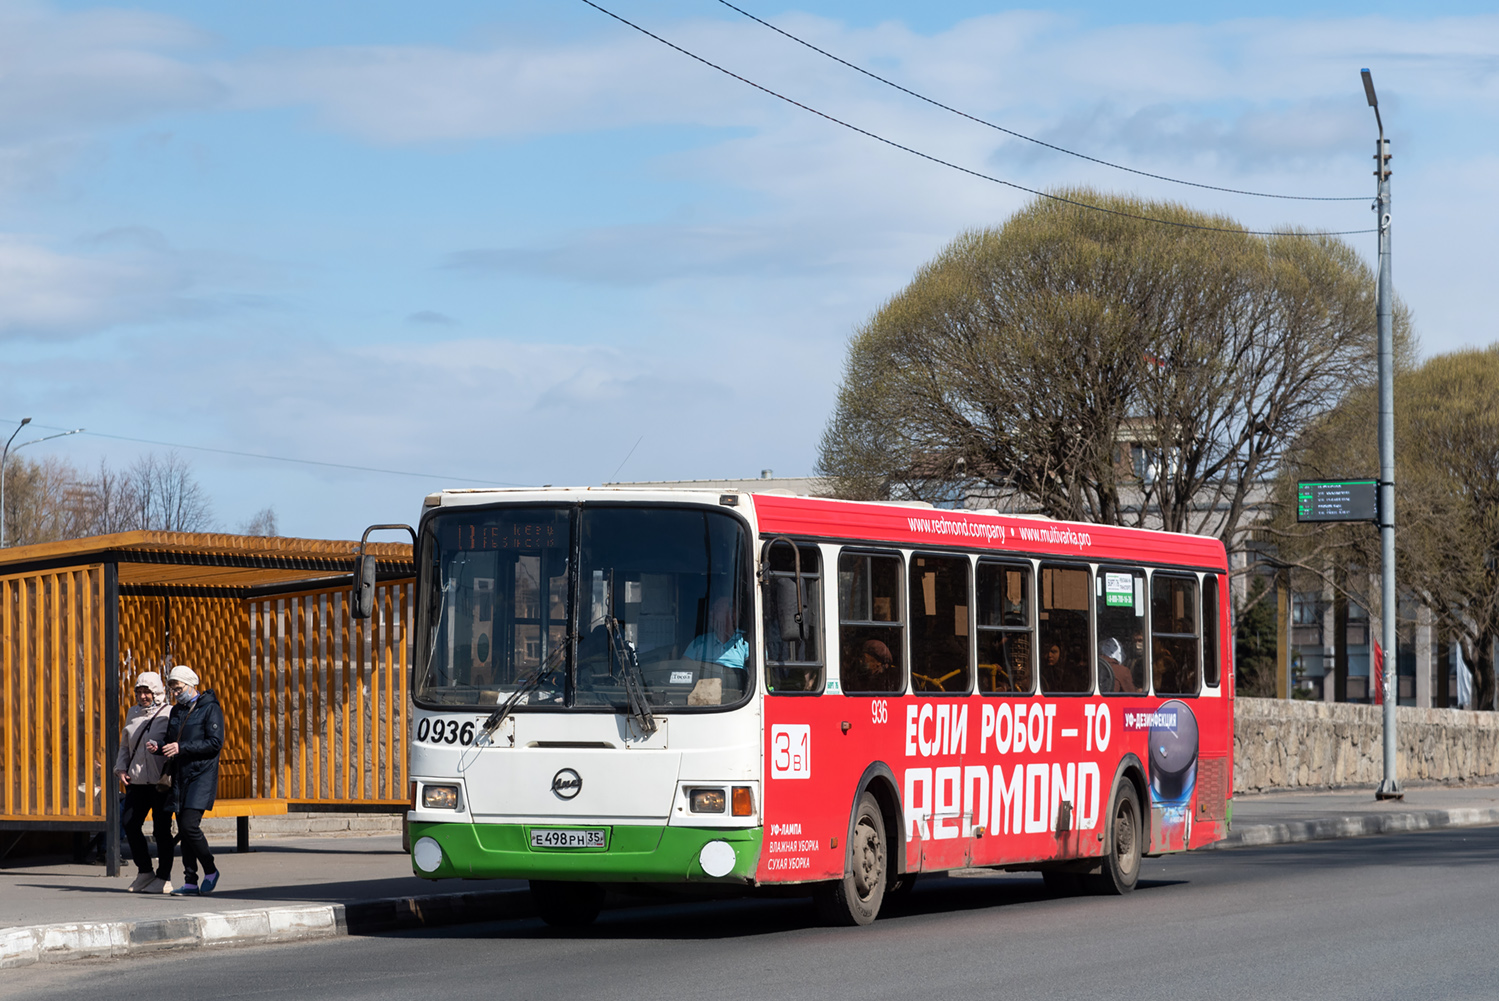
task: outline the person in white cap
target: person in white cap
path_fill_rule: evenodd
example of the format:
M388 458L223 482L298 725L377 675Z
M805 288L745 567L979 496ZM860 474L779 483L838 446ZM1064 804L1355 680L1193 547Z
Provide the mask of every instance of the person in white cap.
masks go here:
M174 843L171 832L171 789L160 784L166 762L146 748L148 743L162 740L168 727L170 704L165 698L165 689L158 673L149 671L140 673L135 684L136 701L128 711L114 768L124 788L123 824L131 855L139 874L128 888L129 892L170 893ZM157 846L158 864L153 871L150 850L142 829L148 810L153 820L153 838Z
M219 872L200 825L203 813L212 808L216 794L219 758L224 736L224 720L222 711L213 692L199 689L200 680L196 672L186 665L176 665L169 673L167 686L176 704L172 709L163 743L150 748L166 757L168 770L172 774L179 839L182 849L183 883L171 892L175 895L193 895L210 893L217 887ZM204 872L201 884L198 871L200 863Z

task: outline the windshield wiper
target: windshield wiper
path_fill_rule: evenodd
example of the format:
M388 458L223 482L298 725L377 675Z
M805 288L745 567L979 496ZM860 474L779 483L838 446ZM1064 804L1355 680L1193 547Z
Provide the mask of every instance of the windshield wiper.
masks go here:
M606 622L609 639L615 655L623 667L623 680L630 712L645 735L649 736L655 733L658 727L653 715L645 688L644 676L633 645L625 638L623 625L616 617L608 616Z
M516 689L486 720L480 734L488 738L506 717L510 715L521 700L539 687L543 680L552 675L560 664L571 639L570 633L555 645L544 663L538 668L536 672L524 680Z

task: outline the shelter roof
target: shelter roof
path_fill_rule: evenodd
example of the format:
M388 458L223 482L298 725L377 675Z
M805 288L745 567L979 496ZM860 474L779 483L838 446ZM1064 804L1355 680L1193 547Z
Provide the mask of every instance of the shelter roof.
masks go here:
M0 549L0 575L99 563L116 563L120 587L141 590L162 587L190 589L284 589L304 582L310 586L351 572L358 541L245 536L216 533L190 533L138 531ZM380 578L414 575L410 543L370 542L366 550L375 554Z

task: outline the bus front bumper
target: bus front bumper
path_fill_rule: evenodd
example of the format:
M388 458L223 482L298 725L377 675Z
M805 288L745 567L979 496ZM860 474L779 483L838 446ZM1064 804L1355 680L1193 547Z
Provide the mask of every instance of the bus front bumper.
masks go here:
M414 874L425 879L482 878L565 880L609 882L666 882L744 883L753 881L761 850L762 828L720 829L642 825L608 825L605 848L544 848L531 846L531 831L544 825L412 822L410 830ZM705 862L721 870L727 859L724 848L712 843L720 843L732 850L733 858L727 872L715 877L705 870ZM441 857L433 869L431 847L421 845L426 838L441 848ZM565 829L564 825L545 825L545 830Z

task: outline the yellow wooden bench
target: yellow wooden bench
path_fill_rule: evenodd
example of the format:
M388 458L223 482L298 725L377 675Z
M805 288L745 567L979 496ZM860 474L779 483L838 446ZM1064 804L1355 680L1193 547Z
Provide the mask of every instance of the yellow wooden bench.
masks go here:
M236 852L250 852L249 841L249 817L254 816L267 816L284 815L288 813L288 801L284 799L263 799L243 798L241 799L217 799L213 808L204 813L204 819L232 817L236 818Z

